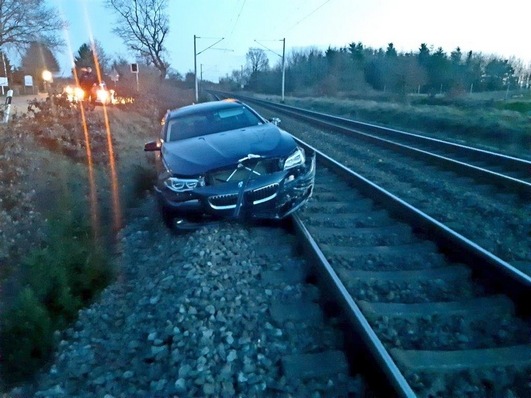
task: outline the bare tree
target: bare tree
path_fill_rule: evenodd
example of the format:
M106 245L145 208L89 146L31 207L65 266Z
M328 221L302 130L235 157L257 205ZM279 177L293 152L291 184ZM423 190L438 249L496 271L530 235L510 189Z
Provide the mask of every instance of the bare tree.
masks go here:
M167 4L167 0L107 0L106 4L108 8L113 9L119 16L116 27L112 31L121 37L128 48L135 52L150 64L154 65L160 73L160 80L165 79L169 65L165 58L166 51L164 46L164 42L169 31L169 19L166 13Z
M259 76L262 75L269 70L269 61L265 51L259 48L250 48L246 55L249 73L249 78L248 85L250 89L258 90L260 85L260 81Z
M257 72L261 71L265 71L269 69L269 61L265 51L259 48L250 48L246 55L246 58L249 64L250 64L251 74L255 74Z
M51 49L61 47L63 42L58 34L65 26L65 22L60 19L57 12L52 8L46 6L46 0L0 0L0 47L4 48L14 48L20 53L27 49L31 43L36 42L42 43Z

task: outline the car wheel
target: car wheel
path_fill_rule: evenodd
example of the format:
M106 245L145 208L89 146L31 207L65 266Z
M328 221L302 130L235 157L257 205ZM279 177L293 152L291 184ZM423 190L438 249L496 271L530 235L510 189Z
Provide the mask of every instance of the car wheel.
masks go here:
M163 206L161 206L161 214L163 222L164 223L166 227L173 230L175 226L175 215L167 208Z

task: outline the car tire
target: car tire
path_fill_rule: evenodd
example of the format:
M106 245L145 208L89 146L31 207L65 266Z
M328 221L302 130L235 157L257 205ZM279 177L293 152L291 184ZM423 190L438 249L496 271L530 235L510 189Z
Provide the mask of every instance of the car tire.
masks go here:
M175 226L175 215L167 208L163 206L161 206L161 214L164 225L168 228L173 230Z

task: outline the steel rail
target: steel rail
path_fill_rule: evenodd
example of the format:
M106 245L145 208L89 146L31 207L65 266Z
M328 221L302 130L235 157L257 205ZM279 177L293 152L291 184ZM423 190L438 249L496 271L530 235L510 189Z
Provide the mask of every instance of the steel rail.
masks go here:
M381 376L378 380L384 380L385 384L379 386L384 394L392 392L392 396L411 397L416 396L403 375L357 305L322 252L305 225L297 215L293 215L292 219L296 235L302 244L305 255L312 265L319 277L319 283L323 285L326 290L331 293L334 299L342 310L342 314L363 342L363 347L357 347L356 355L361 355L368 359L368 366L372 373Z
M319 163L342 177L352 186L388 212L394 218L412 226L414 231L418 231L429 238L451 261L469 266L473 271L473 276L487 282L489 288L511 298L515 306L518 316L529 317L531 310L526 307L531 298L531 277L525 274L450 228L410 205L398 197L390 193L311 146L298 139L299 144L309 150L316 152ZM293 228L309 261L317 274L319 283L323 285L341 309L344 317L358 338L353 353L368 359L369 368L378 379L383 390L394 396L415 396L415 393L373 329L353 298L300 217L296 214L291 217Z
M309 150L315 151L318 157L318 162L341 176L362 193L384 208L395 218L402 221L427 234L445 254L451 258L472 268L477 277L489 281L494 289L510 297L514 301L517 313L524 317L531 315L527 305L531 298L531 277L523 273L466 238L363 177L309 145L297 139L299 144ZM316 272L320 281L332 295L340 307L345 318L363 343L363 347L358 349L365 357L369 358L370 368L384 380L383 391L390 391L397 396L416 396L380 340L370 326L367 320L343 284L301 219L295 213L292 217L294 230L300 240L305 253Z
M315 148L300 140L296 139L299 144L308 150L316 152L318 162L324 165L343 177L360 191L385 208L396 218L427 234L432 239L452 258L457 258L471 267L478 276L494 280L498 289L513 299L517 305L522 304L518 308L522 315L531 315L531 310L524 304L531 302L531 276L524 273L467 238L391 193L331 158Z
M373 144L379 145L434 164L464 176L467 176L484 183L494 184L505 188L520 195L526 199L531 198L531 161L526 160L467 146L384 127L383 127L295 107L238 95L236 97L248 102L252 102L268 108L277 110L294 117L349 135L356 134L356 137ZM401 143L393 140L405 140L413 144L427 145L440 151L450 152L454 154L505 168L524 177L522 178L516 177L466 162Z

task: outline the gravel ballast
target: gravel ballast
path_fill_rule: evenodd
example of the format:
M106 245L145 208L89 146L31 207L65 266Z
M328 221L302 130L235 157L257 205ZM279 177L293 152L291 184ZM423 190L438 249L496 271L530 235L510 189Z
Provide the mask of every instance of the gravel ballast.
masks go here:
M507 194L493 186L481 185L468 178L464 178L452 172L448 172L377 146L359 142L353 138L310 125L259 106L252 106L266 117L282 117L281 126L298 138L313 146L357 173L370 180L441 222L527 274L531 274L531 241L529 237L531 208L529 203L514 195Z
M250 229L238 224L223 223L206 227L187 235L175 236L148 217L138 217L121 232L117 281L106 289L92 306L81 311L74 325L62 333L57 332L58 350L50 367L40 375L34 389L34 397L86 397L259 396L357 396L361 388L361 380L349 378L344 364L339 367L340 372L311 374L306 377L291 377L285 367L292 366L298 355L332 352L331 357L337 357L343 341L341 333L327 321L310 319L306 321L286 319L282 324L271 316L271 308L280 302L317 301L319 294L315 287L298 281L285 283L270 276L303 272L305 263L291 254L290 236L278 228L255 227ZM12 392L14 397L28 396L20 387ZM154 204L150 202L142 214L154 213Z

